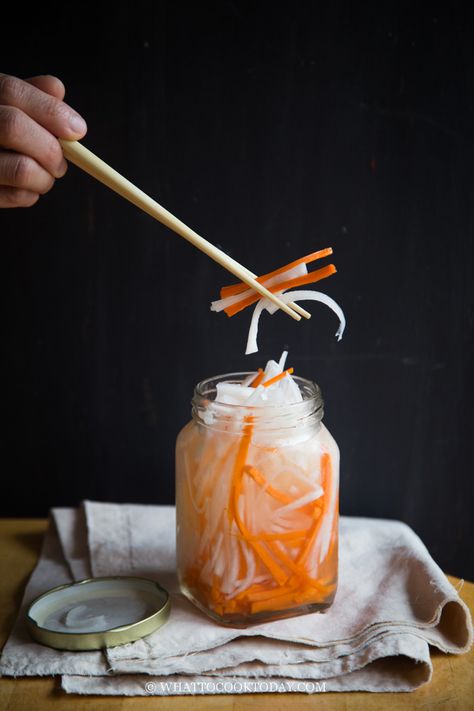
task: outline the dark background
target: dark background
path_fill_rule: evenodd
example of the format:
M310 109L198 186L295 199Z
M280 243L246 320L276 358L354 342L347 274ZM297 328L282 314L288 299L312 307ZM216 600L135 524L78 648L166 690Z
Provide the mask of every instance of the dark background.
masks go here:
M255 272L262 273L318 248L332 245L338 274L320 286L344 308L349 324L340 344L334 338L338 320L324 307L310 302L311 322L295 323L286 315L262 316L259 355L243 356L250 311L231 319L208 310L220 287L234 279L191 246L74 167L35 208L1 212L2 412L6 419L0 434L1 516L44 516L53 505L77 505L83 498L120 502L171 503L174 497L173 464L175 436L188 419L194 383L213 374L257 367L288 345L295 372L319 382L326 400L325 421L341 448L341 511L345 514L402 519L415 529L444 570L474 580L472 509L473 329L474 69L472 17L455 4L304 2L224 2L167 2L96 4L96 11L39 5L35 14L6 18L2 32L2 71L23 77L41 73L57 74L67 85L67 100L82 113L90 125L85 144L195 229Z

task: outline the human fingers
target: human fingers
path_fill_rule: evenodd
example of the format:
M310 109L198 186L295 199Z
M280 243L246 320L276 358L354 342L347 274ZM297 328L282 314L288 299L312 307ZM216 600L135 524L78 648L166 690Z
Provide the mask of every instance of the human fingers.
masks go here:
M34 193L43 194L47 193L53 186L55 181L51 174L38 164L33 158L13 152L5 151L0 151L0 186L7 186L29 191Z
M0 186L0 208L31 207L37 202L40 197L38 193L7 186Z
M60 145L55 137L21 110L10 106L0 106L0 147L15 151L20 154L34 159L55 178L62 177L68 168Z
M40 75L25 79L26 82L34 86L38 89L52 96L61 101L63 101L65 94L65 87L62 81L57 77L50 75Z
M14 107L21 110L54 136L70 140L77 140L83 137L87 130L86 123L80 115L65 103L27 82L12 76L0 74L0 105Z

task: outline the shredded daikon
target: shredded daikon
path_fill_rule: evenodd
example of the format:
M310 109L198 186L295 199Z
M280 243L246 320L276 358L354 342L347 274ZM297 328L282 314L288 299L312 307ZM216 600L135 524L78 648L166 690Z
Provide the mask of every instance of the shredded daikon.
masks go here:
M345 329L346 321L344 314L341 308L332 298L321 292L310 290L300 290L283 293L278 293L279 298L285 303L307 300L319 301L332 309L339 319L340 323L335 335L338 340L341 340L343 333ZM258 352L257 336L258 336L259 321L263 310L268 311L272 316L279 308L269 300L265 298L259 300L255 306L250 325L245 355Z

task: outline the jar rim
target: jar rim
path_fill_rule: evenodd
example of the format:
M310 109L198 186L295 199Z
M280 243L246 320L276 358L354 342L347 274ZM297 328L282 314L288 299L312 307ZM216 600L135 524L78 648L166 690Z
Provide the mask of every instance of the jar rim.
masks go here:
M209 399L209 394L216 391L215 385L220 382L238 383L243 381L247 377L254 373L257 375L256 371L243 371L239 372L234 372L210 377L201 381L195 386L194 395L203 398ZM298 376L293 375L292 378L297 384L303 397L303 403L313 399L322 398L321 388L314 381ZM301 405L301 402L287 404L275 403L266 403L265 408L291 407L293 405ZM262 405L229 404L229 407L254 409L261 409ZM215 384L213 388L206 389L206 386Z
M223 403L215 400L218 383L223 382L239 383L256 371L244 371L246 372L229 373L211 377L200 382L196 385L192 401L192 415L194 420L205 426L216 428L218 422L224 425L225 431L234 430L239 432L246 420L250 417L255 425L261 430L279 430L286 431L308 426L314 423L320 423L324 415L324 404L320 388L315 382L297 376L292 376L298 386L303 397L302 401L291 403L266 403L262 405L252 405L228 403Z

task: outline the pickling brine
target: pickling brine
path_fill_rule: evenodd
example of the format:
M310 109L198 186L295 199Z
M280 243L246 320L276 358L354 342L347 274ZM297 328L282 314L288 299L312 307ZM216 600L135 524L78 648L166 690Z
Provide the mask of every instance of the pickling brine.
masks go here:
M280 362L270 361L261 373L238 373L205 380L196 387L193 400L193 418L179 434L176 447L177 561L181 592L219 623L236 626L325 610L330 606L336 593L338 564L338 519L339 451L336 443L322 422L323 402L318 385L283 370L285 353Z

